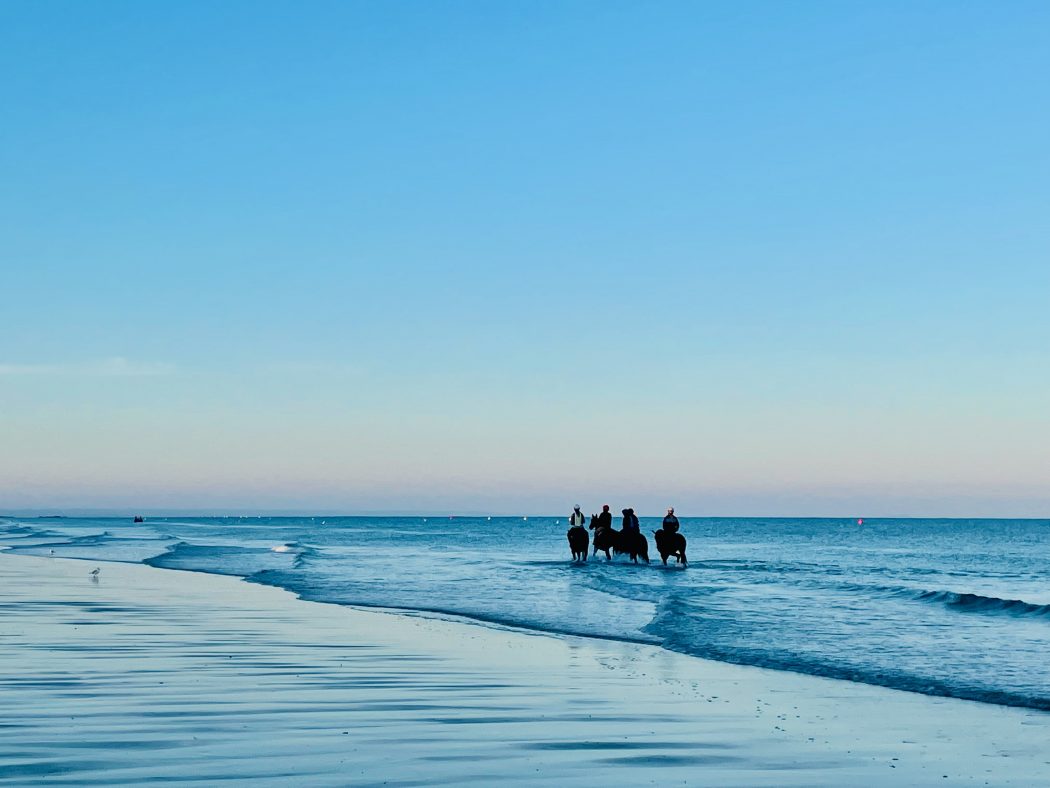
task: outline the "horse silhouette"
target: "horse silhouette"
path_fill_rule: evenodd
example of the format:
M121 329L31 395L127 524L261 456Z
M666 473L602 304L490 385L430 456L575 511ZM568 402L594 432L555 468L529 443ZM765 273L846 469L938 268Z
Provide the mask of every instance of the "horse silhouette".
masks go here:
M569 528L566 535L572 554L572 560L586 562L588 557L589 537L588 530L581 525L577 525Z
M639 532L617 530L611 527L596 527L593 542L595 556L600 551L605 553L607 560L612 560L612 553L619 555L629 555L632 561L637 563L639 558L649 563L647 538ZM591 525L596 526L598 516L592 514Z
M686 539L681 533L669 531L661 529L654 532L655 541L658 552L660 553L663 564L666 565L668 557L674 556L679 564L687 565L686 552Z

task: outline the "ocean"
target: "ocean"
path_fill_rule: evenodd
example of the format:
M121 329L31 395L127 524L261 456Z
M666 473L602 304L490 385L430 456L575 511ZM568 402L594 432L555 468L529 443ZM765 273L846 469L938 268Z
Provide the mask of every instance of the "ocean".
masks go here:
M0 543L13 553L148 564L157 567L243 577L250 582L282 587L308 600L467 620L482 625L646 643L698 657L841 679L925 693L1050 711L1050 520L814 519L681 518L681 532L688 538L689 567L661 566L652 535L660 518L641 518L642 531L649 537L651 564L631 564L626 557L572 564L566 539L567 517L258 517L113 519L0 517Z

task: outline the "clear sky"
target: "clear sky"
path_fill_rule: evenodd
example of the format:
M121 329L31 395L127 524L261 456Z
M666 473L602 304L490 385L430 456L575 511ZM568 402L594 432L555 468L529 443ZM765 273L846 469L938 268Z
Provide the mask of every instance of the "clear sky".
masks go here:
M631 505L648 514L674 503L682 515L1050 515L1050 4L1043 2L103 2L4 1L0 18L0 509L66 507L532 512Z

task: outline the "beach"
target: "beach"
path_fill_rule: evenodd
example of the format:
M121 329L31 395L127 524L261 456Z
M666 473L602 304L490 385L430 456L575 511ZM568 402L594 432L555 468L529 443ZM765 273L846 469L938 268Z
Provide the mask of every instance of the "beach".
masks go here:
M206 785L227 782L266 785L584 784L809 785L1050 785L1050 716L1043 712L905 692L844 681L722 663L669 652L656 646L522 631L453 620L302 601L286 591L227 577L125 564L0 554L0 679L5 710L0 741L0 783L7 785L180 783Z
M0 361L0 786L385 786L823 788L974 786L1050 787L1050 325L1048 101L1050 2L387 2L2 2L4 306Z

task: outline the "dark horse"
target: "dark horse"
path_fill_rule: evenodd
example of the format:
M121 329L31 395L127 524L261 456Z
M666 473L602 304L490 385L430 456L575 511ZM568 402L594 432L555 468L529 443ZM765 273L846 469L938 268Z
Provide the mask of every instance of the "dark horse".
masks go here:
M569 528L566 534L572 554L572 560L586 562L588 557L589 535L587 530L581 525L577 525Z
M661 556L663 564L666 565L668 557L675 556L678 564L687 565L686 552L686 539L681 533L669 531L662 529L654 532L657 549Z
M596 527L597 515L592 515L591 524L596 528L593 541L595 555L600 551L605 552L608 561L613 559L610 550L618 555L629 554L632 561L637 563L639 557L649 564L648 549L648 543L644 535L638 532L616 530L606 526Z

